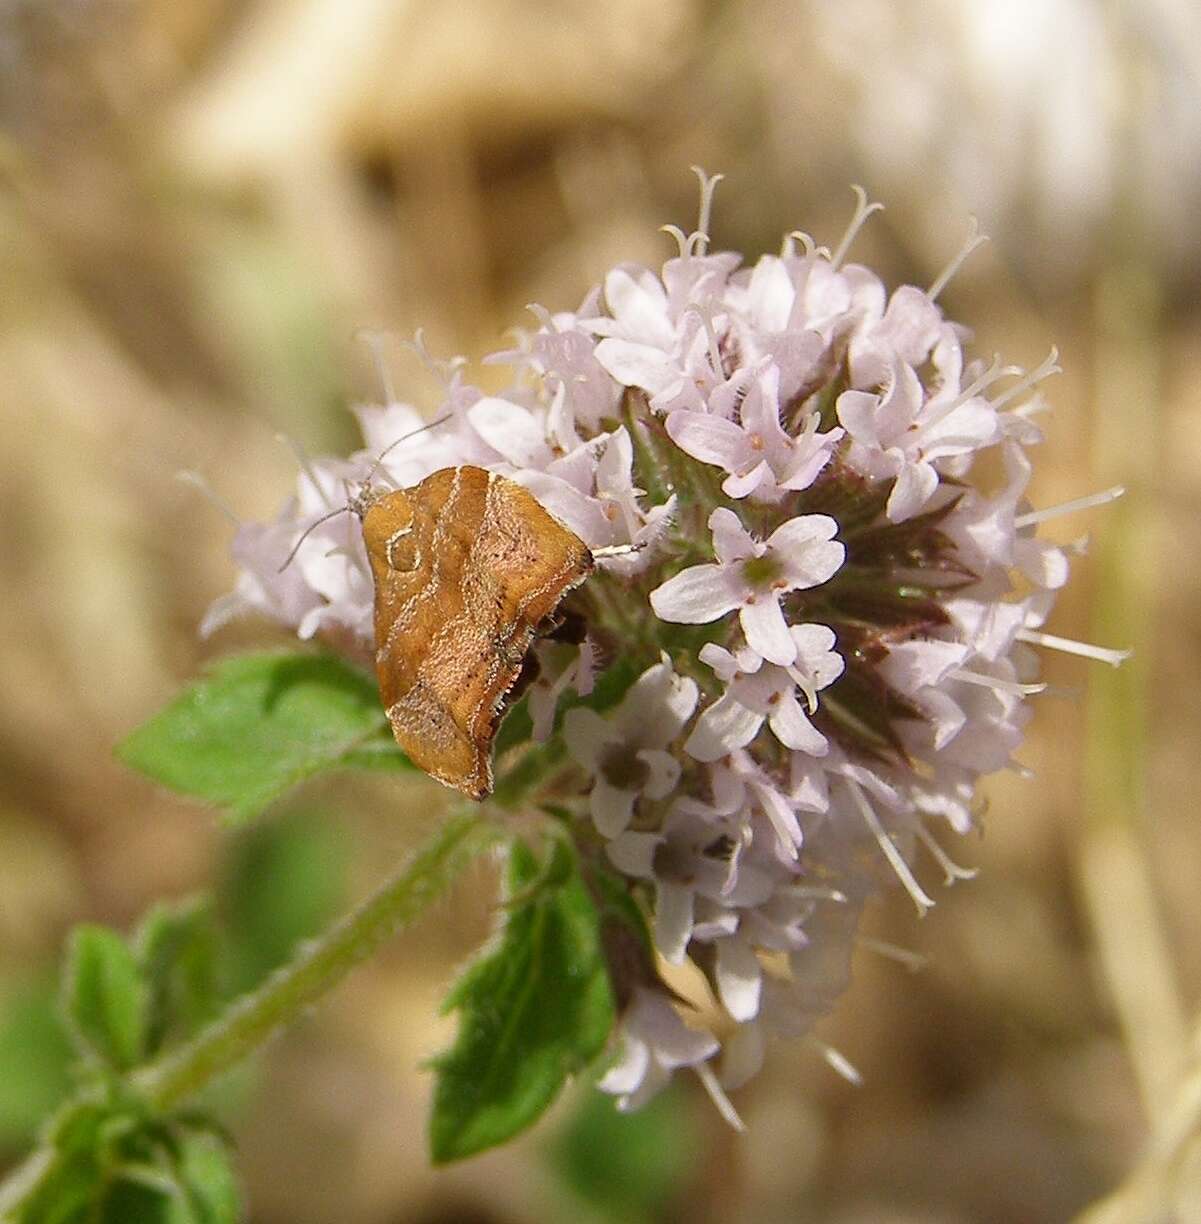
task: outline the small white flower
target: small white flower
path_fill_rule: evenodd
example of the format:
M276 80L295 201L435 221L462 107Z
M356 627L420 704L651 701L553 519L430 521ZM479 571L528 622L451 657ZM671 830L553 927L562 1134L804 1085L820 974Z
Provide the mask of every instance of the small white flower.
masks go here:
M712 622L737 609L748 645L763 658L780 665L790 664L796 656L796 647L779 602L786 592L815 587L830 579L843 562L845 546L833 540L839 525L827 515L804 515L784 522L764 541L755 540L732 511L719 506L708 519L717 563L689 567L651 592L650 601L656 615L668 622L696 624Z
M618 836L629 823L638 796L661 800L673 790L681 769L678 760L664 749L679 733L695 709L700 692L694 680L676 675L666 655L663 661L644 672L629 690L612 717L606 718L582 706L568 711L564 721L563 737L572 756L595 777L590 792L590 810L597 829L606 839Z
M618 1059L598 1084L601 1090L618 1097L618 1108L624 1111L635 1109L656 1094L675 1070L684 1067L698 1067L718 1052L719 1044L713 1036L687 1027L663 993L640 985L622 1016L621 1051Z

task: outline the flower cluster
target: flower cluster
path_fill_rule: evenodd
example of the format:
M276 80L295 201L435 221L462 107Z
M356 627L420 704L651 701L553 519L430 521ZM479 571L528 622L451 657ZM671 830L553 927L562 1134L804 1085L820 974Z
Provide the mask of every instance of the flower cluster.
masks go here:
M966 329L944 318L936 298L972 242L928 291L905 285L890 294L875 273L844 259L870 208L862 194L849 231L833 253L798 234L748 268L737 254L708 252L708 216L715 179L702 178L701 221L661 270L619 265L574 313L545 313L515 349L490 358L515 369L511 389L491 396L461 381L461 363L437 366L447 394L433 428L403 403L357 409L366 448L348 460L303 461L297 496L272 524L242 526L233 548L242 568L236 590L209 611L206 631L243 610L268 614L299 632L370 647L372 588L357 521L331 516L366 475L406 488L446 465L475 464L519 482L594 551L627 544L569 599L586 631L582 644L548 639L535 648L541 670L527 697L535 738L556 737L563 751L530 801L570 814L581 859L618 876L646 906L658 965L613 965L623 1016L623 1047L602 1086L635 1105L682 1065L694 1068L730 1117L725 1092L756 1072L768 1036L804 1034L844 989L862 904L891 872L923 911L933 903L919 879L926 854L950 881L962 874L937 838L973 829L977 779L1013 763L1038 685L1035 645L1118 662L1120 654L1050 636L1041 627L1067 574L1071 551L1035 536L1039 522L1110 499L1117 490L1038 512L1024 502L1044 378L1056 371L1055 354L1031 371L968 359ZM690 961L709 985L709 1030L685 1019L659 974ZM625 667L631 680L617 704L580 701L604 672ZM1004 483L986 492L967 480L975 459L997 451ZM305 530L291 565L279 566Z

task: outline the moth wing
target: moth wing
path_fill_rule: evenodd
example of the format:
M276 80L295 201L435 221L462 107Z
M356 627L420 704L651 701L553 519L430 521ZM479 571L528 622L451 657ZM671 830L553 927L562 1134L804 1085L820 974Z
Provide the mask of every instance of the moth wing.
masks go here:
M423 557L412 578L382 580L376 571L376 623L381 694L397 740L413 761L435 778L477 799L486 796L492 789L491 751L500 707L518 675L539 623L552 613L565 594L591 573L592 557L583 542L548 513L529 492L512 481L479 468L466 466L437 472L406 493L413 508L413 526Z

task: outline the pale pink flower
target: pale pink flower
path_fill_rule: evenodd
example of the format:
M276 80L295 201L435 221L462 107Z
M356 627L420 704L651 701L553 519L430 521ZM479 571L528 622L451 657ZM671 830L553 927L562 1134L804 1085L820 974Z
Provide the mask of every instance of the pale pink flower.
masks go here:
M736 499L749 496L768 501L779 501L789 492L808 488L828 461L844 431L839 428L820 434L817 413L809 413L800 432L794 435L783 428L780 421L779 387L780 367L771 365L753 376L736 421L717 414L678 409L667 415L666 431L682 450L703 462L720 466L730 473L721 487L727 496Z

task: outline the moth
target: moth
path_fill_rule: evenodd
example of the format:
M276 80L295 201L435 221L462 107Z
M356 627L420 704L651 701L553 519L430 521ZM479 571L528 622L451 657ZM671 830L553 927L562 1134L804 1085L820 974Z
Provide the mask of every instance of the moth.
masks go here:
M375 658L381 698L396 741L414 763L437 780L479 801L493 791L492 746L504 700L517 680L536 634L552 617L561 600L595 570L594 553L517 482L473 465L441 469L407 490L379 491L367 484L351 499L350 508L358 515L374 581Z
M442 468L408 489L379 489L370 482L380 460L344 506L312 524L296 542L284 565L288 565L311 530L332 515L352 510L359 519L374 584L375 661L381 698L396 741L414 764L439 781L479 801L493 789L492 746L506 696L513 690L535 637L549 626L562 599L594 572L597 557L627 554L637 546L614 546L592 552L581 539L550 514L523 486L499 474L472 465Z

